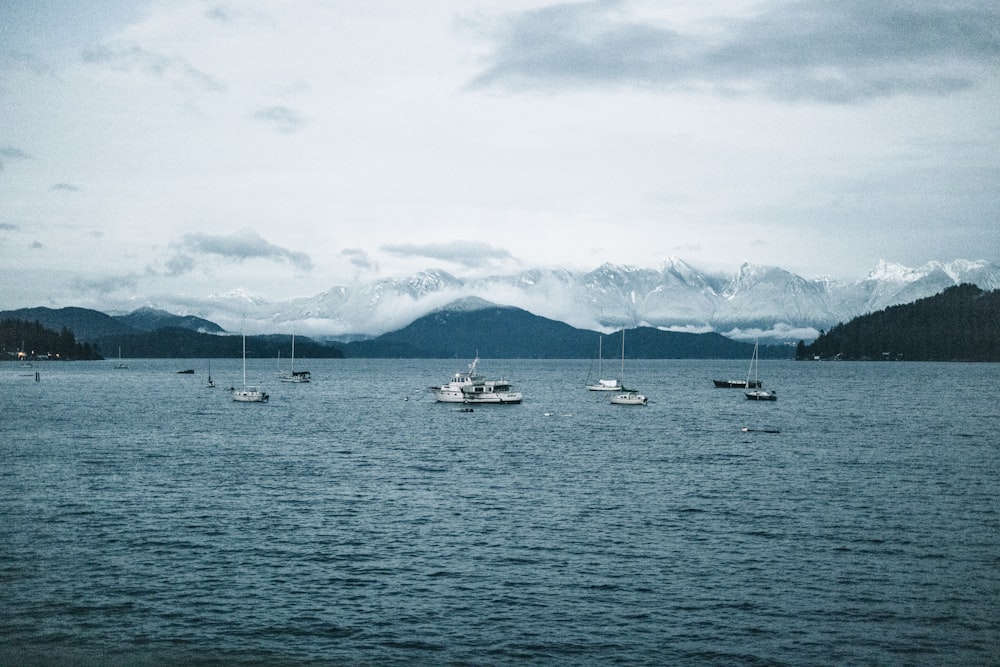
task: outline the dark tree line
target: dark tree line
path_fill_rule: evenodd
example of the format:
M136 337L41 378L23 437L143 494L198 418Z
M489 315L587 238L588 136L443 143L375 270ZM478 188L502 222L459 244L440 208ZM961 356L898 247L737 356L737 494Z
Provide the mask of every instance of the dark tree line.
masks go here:
M203 333L180 327L164 327L154 331L101 337L96 342L96 347L107 356L115 356L120 345L123 356L129 358L238 358L242 356L242 337L235 335L220 335ZM247 355L251 358L267 358L290 357L291 336L286 335L247 336ZM297 358L343 358L343 353L338 347L317 343L308 337L296 337L295 354Z
M823 359L939 361L1000 361L1000 291L985 292L972 284L963 284L946 289L937 295L919 300L909 304L893 306L837 325L809 345L799 342L796 359L811 359L817 356Z
M104 337L93 343L78 343L72 330L64 326L59 332L44 327L37 321L30 322L16 319L2 319L0 323L0 359L7 360L23 359L100 360L106 355L114 357L120 345L124 356L131 358L184 358L239 357L242 353L242 337L207 334L176 327L169 327L143 333ZM276 357L280 355L290 355L290 336L267 335L247 337L248 357ZM296 341L296 358L343 358L343 351L336 347L317 343L309 338L299 337Z
M0 358L10 360L19 358L28 360L43 359L76 360L98 360L102 358L90 343L77 343L74 333L64 326L59 332L43 327L38 321L31 322L15 319L0 320Z

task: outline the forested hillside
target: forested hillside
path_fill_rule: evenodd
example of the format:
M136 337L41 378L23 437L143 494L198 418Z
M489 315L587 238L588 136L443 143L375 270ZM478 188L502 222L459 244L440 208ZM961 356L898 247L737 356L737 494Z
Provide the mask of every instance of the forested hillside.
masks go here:
M0 323L0 359L11 360L57 359L62 360L93 360L102 358L89 343L77 343L74 333L66 327L59 332L44 327L36 321L32 322L15 319L2 319Z
M797 351L797 359L894 360L925 361L1000 361L1000 291L986 292L973 285L963 284L946 289L937 295L862 316L836 326L809 345L800 342Z
M180 327L166 327L149 332L99 338L95 342L95 347L107 356L114 356L120 346L124 358L239 358L242 353L242 340L240 336L207 334ZM247 356L253 358L291 358L291 337L287 335L260 335L247 337ZM295 357L300 358L343 358L343 351L337 347L318 343L302 336L296 338Z
M420 318L405 328L368 340L343 344L345 357L394 358L472 358L477 355L486 358L592 359L597 356L600 334L595 331L574 328L564 323L535 315L519 308L491 306L469 310L440 310ZM716 333L695 334L660 330L649 326L627 330L628 341L625 355L629 358L668 359L749 359L754 344L732 340ZM604 337L603 355L607 361L620 356L621 332ZM789 359L793 353L789 346L760 346L760 357Z

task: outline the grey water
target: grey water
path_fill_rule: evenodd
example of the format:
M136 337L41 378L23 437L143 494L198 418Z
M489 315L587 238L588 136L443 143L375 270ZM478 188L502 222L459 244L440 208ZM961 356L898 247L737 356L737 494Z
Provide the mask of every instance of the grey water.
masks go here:
M112 361L0 365L0 664L121 665L536 664L717 665L808 664L999 664L1000 653L1000 366L993 364L762 362L762 381L780 395L775 403L746 401L739 389L715 389L710 381L745 374L741 361L627 361L626 381L651 397L648 406L612 406L607 395L582 388L593 369L588 361L481 360L481 372L509 378L526 397L520 406L476 406L472 412L434 402L426 387L445 382L469 360L298 360L315 378L311 384L278 383L274 361L252 360L249 377L271 394L268 404L236 404L224 388L243 382L240 360L212 360L216 388L206 388L206 360L133 360L122 370Z

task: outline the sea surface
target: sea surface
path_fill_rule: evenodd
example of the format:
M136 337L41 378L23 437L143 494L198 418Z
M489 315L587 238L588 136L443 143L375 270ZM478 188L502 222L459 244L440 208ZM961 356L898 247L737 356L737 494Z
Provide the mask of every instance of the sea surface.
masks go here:
M0 664L58 665L666 665L1000 665L1000 364L762 362L761 379L780 396L776 403L748 402L739 390L713 388L711 380L745 377L741 361L626 361L626 381L651 397L648 406L611 406L607 395L582 388L595 371L589 361L480 360L482 373L509 378L526 395L522 405L474 407L435 403L427 389L465 368L469 360L296 360L315 377L311 384L280 383L274 361L250 361L250 378L271 394L268 404L234 403L225 388L242 382L241 360L212 360L217 389L206 388L207 360L131 360L120 370L116 361L0 365Z

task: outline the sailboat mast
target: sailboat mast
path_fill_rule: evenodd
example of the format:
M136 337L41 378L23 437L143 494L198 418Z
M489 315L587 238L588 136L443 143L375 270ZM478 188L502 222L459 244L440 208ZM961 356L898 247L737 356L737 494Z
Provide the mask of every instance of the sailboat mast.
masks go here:
M746 384L746 388L751 388L751 374L753 374L755 383L757 382L757 372L756 374L757 367L758 351L759 339L755 339L755 343L748 372Z
M625 387L624 378L624 365L625 343L625 329L623 325L622 334L622 344L621 367L621 378L622 389L626 388Z
M754 359L754 375L755 385L759 385L759 352L758 350L759 342L755 340Z
M603 378L602 363L602 346L603 336L599 336L599 369L598 373L599 379Z
M242 337L242 341L243 349L242 351L243 355L243 385L246 389L246 345L245 332Z

